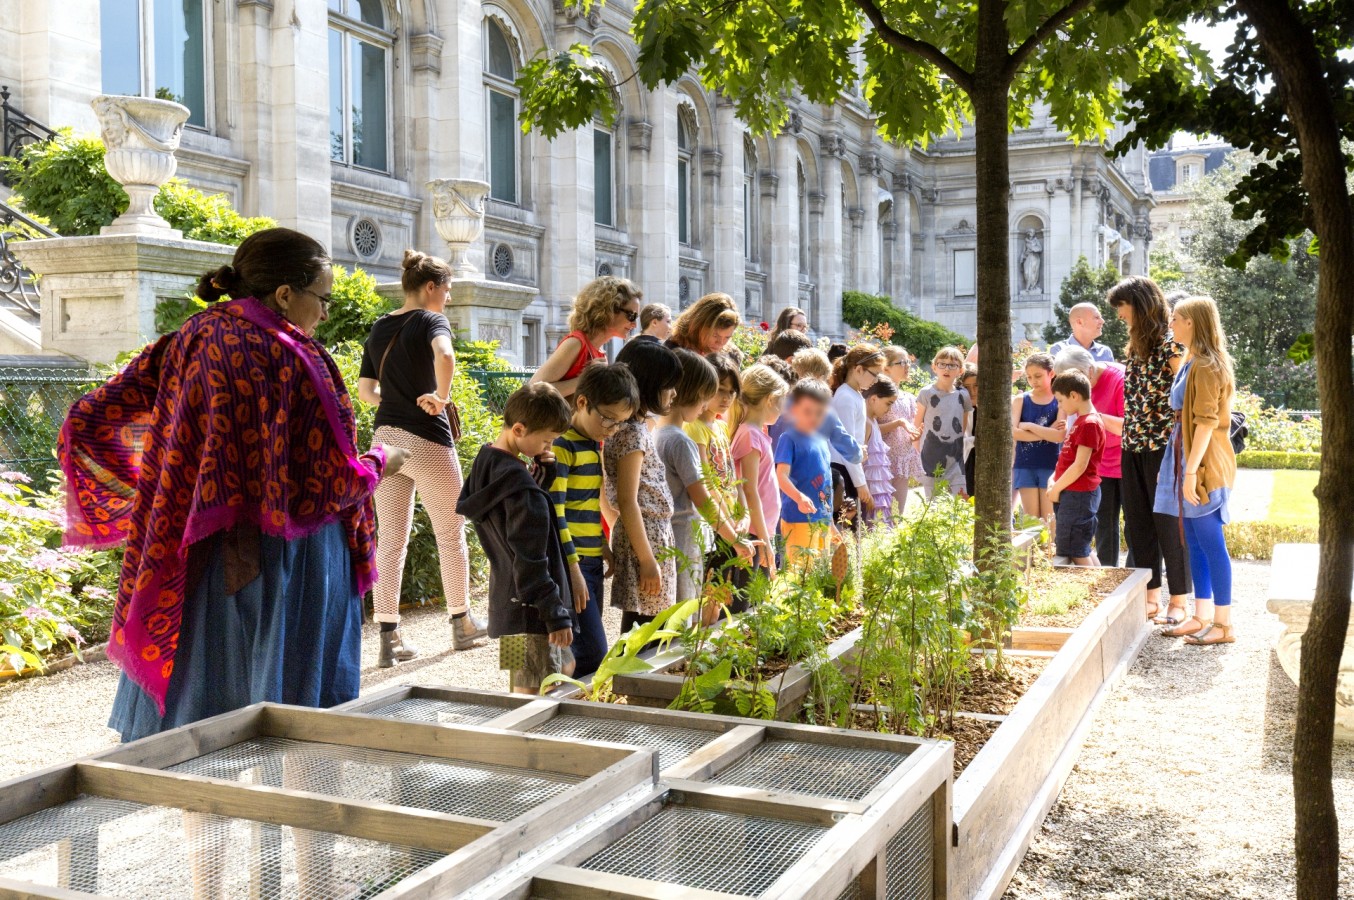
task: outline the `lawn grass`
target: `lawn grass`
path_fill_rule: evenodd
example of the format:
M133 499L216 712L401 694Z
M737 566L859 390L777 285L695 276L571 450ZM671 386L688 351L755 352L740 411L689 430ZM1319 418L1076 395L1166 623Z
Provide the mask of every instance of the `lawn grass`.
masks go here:
M1316 486L1318 473L1314 471L1286 470L1275 470L1273 474L1273 485L1267 521L1277 525L1305 525L1315 528L1318 520L1317 502L1313 493Z

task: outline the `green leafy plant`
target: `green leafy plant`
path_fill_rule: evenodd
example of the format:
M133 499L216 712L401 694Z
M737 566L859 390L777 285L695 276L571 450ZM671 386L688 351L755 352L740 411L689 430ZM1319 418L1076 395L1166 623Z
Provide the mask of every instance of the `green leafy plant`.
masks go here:
M844 322L858 328L887 324L893 330L890 338L893 343L904 347L920 361L924 363L920 368L929 371L928 366L936 351L947 345L968 345L968 339L942 325L922 319L893 305L890 297L846 290L842 296L842 313Z
M1321 454L1312 452L1253 451L1247 450L1237 455L1237 466L1244 468L1300 470L1318 470L1320 466Z
M1248 431L1246 442L1246 453L1260 451L1286 453L1319 453L1321 449L1321 423L1319 418L1310 416L1294 419L1286 411L1267 406L1259 396L1240 390L1233 399L1232 409L1246 414Z
M376 279L361 268L355 268L350 272L342 266L334 266L329 317L316 328L316 337L328 346L348 342L364 343L377 319L399 306L401 301L389 299L378 293Z
M640 656L641 651L655 643L660 650L682 635L682 624L697 612L700 601L690 600L667 608L648 622L636 625L612 646L594 674L590 684L559 673L553 674L544 679L541 686L542 693L557 684L566 683L579 688L589 700L602 701L610 698L612 682L615 676L652 671L653 664Z
M185 238L235 246L255 232L276 227L276 221L267 217L245 217L237 212L224 194L206 194L191 187L176 178L162 186L155 200L155 208L173 227L182 231Z

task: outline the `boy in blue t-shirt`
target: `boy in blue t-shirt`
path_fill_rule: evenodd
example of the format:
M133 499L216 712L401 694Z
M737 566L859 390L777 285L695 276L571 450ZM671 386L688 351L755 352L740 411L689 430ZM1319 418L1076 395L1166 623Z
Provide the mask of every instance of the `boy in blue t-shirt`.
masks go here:
M781 531L785 539L787 560L794 567L798 560L812 557L825 551L832 532L832 482L828 441L819 433L828 409L832 394L825 383L815 379L804 379L796 383L790 394L790 403L785 416L790 426L778 439L775 453L776 473L782 495L781 512Z

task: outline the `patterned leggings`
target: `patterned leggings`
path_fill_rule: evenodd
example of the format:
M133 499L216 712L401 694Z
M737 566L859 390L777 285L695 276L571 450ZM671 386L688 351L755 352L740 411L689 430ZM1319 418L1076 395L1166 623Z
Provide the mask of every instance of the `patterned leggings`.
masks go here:
M413 517L415 492L422 500L431 520L439 554L443 588L449 613L466 612L469 589L469 565L464 519L454 511L462 489L462 475L456 449L433 443L390 425L376 429L373 441L403 448L409 451L409 456L398 474L383 479L373 494L378 523L377 569L380 576L374 588L374 617L377 622L400 622L399 601L403 571Z

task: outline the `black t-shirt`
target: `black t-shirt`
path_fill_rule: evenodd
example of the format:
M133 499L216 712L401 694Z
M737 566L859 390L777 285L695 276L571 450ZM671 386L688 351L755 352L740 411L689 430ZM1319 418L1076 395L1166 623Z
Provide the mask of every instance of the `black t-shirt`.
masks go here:
M452 339L451 327L443 314L423 310L385 315L374 324L365 345L359 375L363 378L377 379L383 356L392 339L397 340L386 358L380 380L381 398L375 417L375 427L392 426L439 445L449 447L455 445L446 413L434 417L422 410L416 402L418 397L438 391L431 342L440 335Z

